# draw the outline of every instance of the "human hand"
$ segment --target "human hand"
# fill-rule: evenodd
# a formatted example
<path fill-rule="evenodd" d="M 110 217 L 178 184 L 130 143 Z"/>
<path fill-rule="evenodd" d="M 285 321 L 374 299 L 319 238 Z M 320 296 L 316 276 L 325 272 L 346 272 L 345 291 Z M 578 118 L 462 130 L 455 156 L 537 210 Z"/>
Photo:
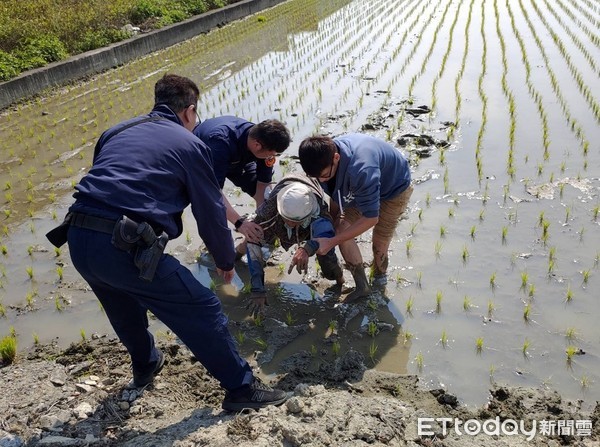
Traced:
<path fill-rule="evenodd" d="M 217 272 L 219 276 L 221 276 L 226 284 L 232 283 L 231 282 L 235 274 L 235 270 L 233 267 L 232 269 L 227 271 L 217 268 Z"/>
<path fill-rule="evenodd" d="M 290 274 L 295 265 L 298 273 L 307 272 L 308 266 L 308 262 L 309 258 L 308 254 L 304 248 L 299 248 L 295 253 L 291 261 L 290 265 L 288 269 L 288 274 Z"/>
<path fill-rule="evenodd" d="M 316 254 L 321 255 L 326 255 L 330 250 L 336 246 L 336 244 L 333 238 L 315 238 L 314 240 L 318 242 L 319 246 L 318 250 L 317 250 Z"/>
<path fill-rule="evenodd" d="M 252 317 L 255 318 L 263 315 L 266 306 L 268 306 L 267 296 L 266 292 L 252 292 L 248 300 L 248 303 L 245 309 L 249 309 Z"/>
<path fill-rule="evenodd" d="M 260 243 L 264 236 L 263 230 L 261 226 L 251 221 L 245 221 L 238 227 L 237 231 L 245 236 L 246 240 L 253 243 Z"/>

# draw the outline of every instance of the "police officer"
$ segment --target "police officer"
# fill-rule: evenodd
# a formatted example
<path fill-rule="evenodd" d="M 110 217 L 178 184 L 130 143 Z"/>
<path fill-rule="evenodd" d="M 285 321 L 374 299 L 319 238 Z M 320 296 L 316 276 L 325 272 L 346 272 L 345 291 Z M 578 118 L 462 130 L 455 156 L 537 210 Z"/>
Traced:
<path fill-rule="evenodd" d="M 255 199 L 257 207 L 261 205 L 264 199 L 266 189 L 272 179 L 275 156 L 283 152 L 289 145 L 291 140 L 289 131 L 284 124 L 277 120 L 271 119 L 255 124 L 244 119 L 233 116 L 222 116 L 205 120 L 194 129 L 194 134 L 200 138 L 210 149 L 212 153 L 214 171 L 219 185 L 222 190 L 226 178 L 239 187 L 247 194 Z M 260 226 L 248 221 L 235 210 L 224 195 L 223 199 L 227 210 L 227 218 L 235 227 L 237 231 L 244 235 L 247 241 L 258 243 L 262 238 L 263 234 Z"/>
<path fill-rule="evenodd" d="M 133 373 L 132 387 L 143 387 L 151 383 L 163 366 L 164 356 L 155 346 L 154 339 L 148 328 L 147 310 L 151 312 L 174 332 L 227 391 L 223 404 L 224 409 L 233 411 L 283 403 L 287 397 L 286 392 L 271 389 L 255 378 L 249 365 L 238 353 L 227 327 L 227 319 L 215 294 L 196 280 L 190 271 L 170 255 L 159 253 L 155 273 L 150 275 L 138 265 L 140 253 L 156 257 L 155 245 L 148 234 L 165 235 L 172 239 L 182 234 L 182 212 L 190 203 L 199 233 L 215 260 L 220 275 L 227 283 L 233 278 L 235 253 L 218 182 L 212 169 L 209 149 L 192 132 L 196 122 L 196 109 L 199 91 L 194 82 L 187 78 L 168 73 L 155 84 L 155 105 L 150 114 L 121 123 L 102 134 L 96 147 L 93 166 L 76 187 L 75 199 L 66 220 L 70 253 L 73 264 L 95 293 L 115 331 L 131 356 Z"/>

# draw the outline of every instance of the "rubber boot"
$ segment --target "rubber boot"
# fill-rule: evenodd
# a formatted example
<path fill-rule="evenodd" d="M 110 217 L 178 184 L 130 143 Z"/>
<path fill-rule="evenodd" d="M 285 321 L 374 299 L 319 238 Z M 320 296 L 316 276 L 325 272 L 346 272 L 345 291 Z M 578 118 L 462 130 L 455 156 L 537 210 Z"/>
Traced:
<path fill-rule="evenodd" d="M 362 265 L 356 266 L 348 266 L 351 273 L 355 282 L 355 290 L 347 295 L 344 302 L 352 302 L 365 297 L 369 296 L 371 293 L 371 289 L 364 269 Z"/>

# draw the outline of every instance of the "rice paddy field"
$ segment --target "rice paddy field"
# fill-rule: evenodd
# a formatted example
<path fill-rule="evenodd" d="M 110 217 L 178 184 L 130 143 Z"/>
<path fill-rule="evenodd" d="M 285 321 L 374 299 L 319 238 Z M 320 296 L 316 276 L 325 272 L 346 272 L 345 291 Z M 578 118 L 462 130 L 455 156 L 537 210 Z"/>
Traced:
<path fill-rule="evenodd" d="M 294 160 L 300 140 L 315 133 L 367 132 L 392 142 L 412 160 L 415 188 L 407 219 L 400 222 L 390 253 L 390 281 L 385 292 L 386 312 L 400 329 L 396 332 L 370 331 L 364 348 L 375 368 L 418 374 L 426 386 L 447 388 L 468 404 L 485 403 L 490 382 L 550 387 L 588 407 L 600 398 L 600 330 L 598 325 L 600 293 L 600 4 L 589 0 L 332 0 L 293 0 L 79 84 L 4 111 L 0 116 L 1 253 L 0 258 L 0 337 L 15 331 L 20 350 L 56 339 L 62 344 L 111 329 L 96 301 L 71 266 L 66 247 L 55 251 L 43 235 L 64 217 L 74 185 L 90 165 L 95 141 L 108 126 L 151 109 L 154 82 L 167 71 L 191 77 L 202 89 L 198 112 L 202 118 L 231 113 L 252 120 L 279 118 L 289 126 L 294 140 L 276 170 L 276 180 L 289 170 L 301 170 Z M 281 295 L 281 317 L 286 314 L 286 302 L 296 311 L 324 297 L 324 290 L 308 288 L 299 275 L 286 276 L 273 266 L 270 279 Z M 190 218 L 182 237 L 169 243 L 168 250 L 185 260 L 195 259 L 201 241 Z M 231 286 L 218 289 L 231 319 L 244 319 L 245 312 Z M 292 349 L 308 349 L 336 325 L 330 324 L 310 340 L 299 340 Z M 242 210 L 251 211 L 250 202 L 228 184 L 225 190 Z M 368 233 L 358 240 L 367 260 L 371 258 Z M 343 339 L 325 349 L 349 349 L 351 343 Z M 209 274 L 198 268 L 199 278 L 212 284 Z M 237 289 L 243 289 L 244 273 L 240 267 Z M 316 322 L 331 320 L 322 309 Z M 366 328 L 374 320 L 357 319 Z"/>

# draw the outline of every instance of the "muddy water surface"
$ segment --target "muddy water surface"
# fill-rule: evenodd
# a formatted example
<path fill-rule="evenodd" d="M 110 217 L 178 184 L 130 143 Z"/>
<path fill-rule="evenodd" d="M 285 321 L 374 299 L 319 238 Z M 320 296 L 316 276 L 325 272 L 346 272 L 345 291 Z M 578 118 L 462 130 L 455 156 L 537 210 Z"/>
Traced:
<path fill-rule="evenodd" d="M 292 1 L 39 100 L 7 110 L 0 117 L 0 184 L 4 190 L 0 301 L 6 314 L 0 321 L 0 335 L 16 328 L 20 349 L 58 337 L 61 344 L 111 330 L 96 300 L 71 266 L 66 248 L 57 254 L 43 236 L 64 216 L 72 188 L 89 165 L 95 140 L 106 127 L 150 109 L 153 84 L 166 71 L 194 78 L 203 91 L 199 106 L 201 118 L 231 113 L 254 120 L 274 118 L 285 120 L 295 139 L 277 169 L 277 178 L 299 167 L 293 157 L 302 138 L 315 133 L 367 132 L 395 143 L 412 161 L 416 184 L 407 218 L 401 222 L 391 248 L 390 281 L 385 292 L 358 306 L 346 306 L 330 293 L 313 265 L 308 276 L 279 274 L 290 255 L 277 252 L 269 272 L 271 303 L 264 325 L 258 327 L 248 318 L 242 287 L 249 275 L 242 262 L 235 286 L 216 286 L 242 349 L 251 358 L 256 350 L 265 374 L 281 371 L 288 357 L 306 351 L 315 367 L 349 349 L 359 350 L 374 367 L 390 371 L 418 373 L 428 386 L 445 386 L 470 405 L 485 402 L 490 381 L 549 386 L 588 405 L 600 398 L 598 304 L 600 241 L 600 169 L 598 73 L 598 10 L 583 2 L 564 12 L 565 2 L 425 1 Z M 194 263 L 203 246 L 188 214 L 183 237 L 169 243 L 169 250 L 189 265 L 206 285 L 211 284 L 210 268 Z M 279 345 L 267 341 L 277 330 L 278 320 L 294 328 L 296 338 Z M 243 213 L 253 210 L 247 199 L 229 185 L 225 186 L 231 200 Z M 370 234 L 358 238 L 366 260 L 370 260 Z M 160 322 L 151 323 L 160 336 L 170 336 Z"/>

